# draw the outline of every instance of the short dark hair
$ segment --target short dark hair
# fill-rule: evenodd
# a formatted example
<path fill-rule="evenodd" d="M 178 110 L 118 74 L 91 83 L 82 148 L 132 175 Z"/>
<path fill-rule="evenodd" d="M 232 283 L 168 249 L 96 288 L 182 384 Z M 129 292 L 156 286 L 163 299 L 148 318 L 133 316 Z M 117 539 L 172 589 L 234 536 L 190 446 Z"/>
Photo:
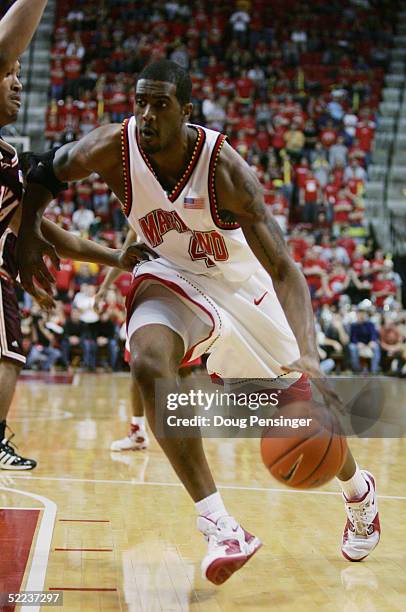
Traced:
<path fill-rule="evenodd" d="M 169 60 L 163 59 L 151 63 L 144 67 L 137 79 L 145 79 L 168 82 L 176 85 L 176 96 L 180 104 L 183 105 L 189 103 L 191 99 L 192 87 L 192 82 L 188 72 L 178 64 Z"/>

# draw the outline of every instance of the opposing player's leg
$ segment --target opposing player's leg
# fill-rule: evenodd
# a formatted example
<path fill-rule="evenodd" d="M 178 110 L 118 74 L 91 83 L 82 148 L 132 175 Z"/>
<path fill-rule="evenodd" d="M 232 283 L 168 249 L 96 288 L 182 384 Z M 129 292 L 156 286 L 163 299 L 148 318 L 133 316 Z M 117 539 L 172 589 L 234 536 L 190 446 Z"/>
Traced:
<path fill-rule="evenodd" d="M 7 438 L 7 425 L 6 420 L 14 394 L 17 381 L 20 371 L 22 365 L 7 359 L 1 359 L 0 362 L 0 470 L 32 470 L 36 465 L 36 461 L 32 459 L 27 459 L 20 456 L 16 451 L 11 442 L 13 434 Z"/>
<path fill-rule="evenodd" d="M 131 389 L 130 393 L 131 409 L 131 414 L 130 429 L 128 435 L 121 439 L 113 441 L 110 448 L 111 451 L 145 450 L 149 444 L 148 436 L 145 425 L 144 409 L 140 392 L 138 385 L 134 377 L 131 375 Z"/>
<path fill-rule="evenodd" d="M 20 371 L 25 362 L 25 358 L 22 348 L 22 338 L 17 299 L 13 285 L 0 277 L 0 470 L 30 470 L 36 466 L 36 461 L 32 459 L 27 459 L 19 455 L 11 443 L 13 433 L 7 437 L 7 427 L 6 420 L 11 405 Z"/>
<path fill-rule="evenodd" d="M 342 540 L 341 550 L 344 557 L 350 561 L 360 561 L 369 555 L 379 543 L 380 535 L 380 525 L 377 501 L 375 478 L 369 472 L 360 469 L 354 459 L 352 453 L 348 450 L 347 458 L 337 478 L 342 489 L 347 517 Z"/>
<path fill-rule="evenodd" d="M 217 490 L 204 451 L 201 437 L 189 438 L 164 437 L 160 432 L 155 403 L 155 380 L 160 379 L 176 380 L 177 372 L 190 342 L 187 329 L 191 314 L 195 323 L 193 331 L 196 335 L 199 324 L 194 316 L 182 302 L 167 290 L 162 289 L 162 302 L 156 294 L 148 301 L 148 289 L 143 295 L 144 301 L 138 304 L 129 326 L 132 375 L 139 386 L 149 424 L 160 445 L 178 476 L 195 503 L 198 519 L 197 524 L 208 543 L 208 552 L 202 563 L 202 570 L 204 577 L 216 584 L 220 584 L 226 580 L 237 570 L 245 564 L 261 545 L 259 540 L 247 532 L 229 515 Z M 138 327 L 136 319 L 142 320 L 144 311 L 155 322 Z M 202 337 L 207 336 L 207 331 L 203 330 Z M 164 325 L 167 318 L 169 325 Z"/>

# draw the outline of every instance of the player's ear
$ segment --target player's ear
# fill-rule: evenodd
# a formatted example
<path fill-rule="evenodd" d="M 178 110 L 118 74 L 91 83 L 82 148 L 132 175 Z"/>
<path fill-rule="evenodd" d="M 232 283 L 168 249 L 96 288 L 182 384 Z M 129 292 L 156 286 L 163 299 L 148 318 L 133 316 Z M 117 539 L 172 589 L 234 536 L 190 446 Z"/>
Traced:
<path fill-rule="evenodd" d="M 183 112 L 184 120 L 188 122 L 192 114 L 193 109 L 193 105 L 192 103 L 188 103 L 183 106 L 182 114 Z"/>

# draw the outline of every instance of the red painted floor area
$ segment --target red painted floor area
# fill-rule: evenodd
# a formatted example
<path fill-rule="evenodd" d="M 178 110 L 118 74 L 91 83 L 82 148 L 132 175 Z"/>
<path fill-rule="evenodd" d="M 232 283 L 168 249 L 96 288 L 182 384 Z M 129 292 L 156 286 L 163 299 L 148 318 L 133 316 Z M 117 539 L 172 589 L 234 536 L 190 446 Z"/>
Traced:
<path fill-rule="evenodd" d="M 21 372 L 19 381 L 24 382 L 41 382 L 45 384 L 72 384 L 73 378 L 73 374 L 69 373 L 61 372 L 54 373 L 34 371 L 29 371 L 25 370 Z"/>
<path fill-rule="evenodd" d="M 21 586 L 30 552 L 40 512 L 40 510 L 20 509 L 0 509 L 0 592 L 19 592 Z M 10 606 L 4 607 L 2 605 L 0 610 L 10 612 L 14 610 L 14 606 Z"/>

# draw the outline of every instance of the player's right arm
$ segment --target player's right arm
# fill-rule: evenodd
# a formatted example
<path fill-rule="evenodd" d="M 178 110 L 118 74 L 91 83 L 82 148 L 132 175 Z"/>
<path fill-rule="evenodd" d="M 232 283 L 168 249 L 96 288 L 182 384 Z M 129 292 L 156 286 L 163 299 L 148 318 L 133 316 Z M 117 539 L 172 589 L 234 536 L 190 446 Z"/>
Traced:
<path fill-rule="evenodd" d="M 55 155 L 51 152 L 42 157 L 40 163 L 33 165 L 27 176 L 27 185 L 22 204 L 22 215 L 17 244 L 17 260 L 21 281 L 25 289 L 33 295 L 36 294 L 33 278 L 49 293 L 54 280 L 43 260 L 44 255 L 48 255 L 57 269 L 59 265 L 59 260 L 54 246 L 43 237 L 41 230 L 41 221 L 45 209 L 58 192 L 65 188 L 65 182 L 80 180 L 96 172 L 105 179 L 115 191 L 119 198 L 124 196 L 120 191 L 122 189 L 121 170 L 116 161 L 121 159 L 120 140 L 121 125 L 111 124 L 96 129 L 77 142 L 69 143 L 57 150 Z"/>
<path fill-rule="evenodd" d="M 17 0 L 7 12 L 0 22 L 0 79 L 2 79 L 10 68 L 18 59 L 28 46 L 35 32 L 48 0 Z"/>

